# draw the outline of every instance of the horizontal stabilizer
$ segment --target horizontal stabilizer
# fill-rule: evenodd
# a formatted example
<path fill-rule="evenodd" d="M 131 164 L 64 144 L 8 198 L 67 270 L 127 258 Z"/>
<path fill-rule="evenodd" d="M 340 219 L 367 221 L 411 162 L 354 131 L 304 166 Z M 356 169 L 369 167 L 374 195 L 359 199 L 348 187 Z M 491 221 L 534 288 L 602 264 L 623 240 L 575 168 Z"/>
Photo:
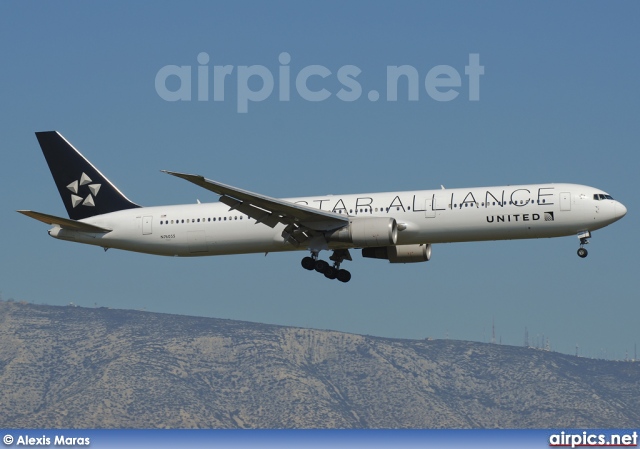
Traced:
<path fill-rule="evenodd" d="M 28 210 L 18 210 L 18 212 L 47 224 L 60 226 L 61 228 L 76 231 L 92 233 L 106 233 L 111 232 L 111 230 L 79 221 L 64 218 L 51 215 Z"/>

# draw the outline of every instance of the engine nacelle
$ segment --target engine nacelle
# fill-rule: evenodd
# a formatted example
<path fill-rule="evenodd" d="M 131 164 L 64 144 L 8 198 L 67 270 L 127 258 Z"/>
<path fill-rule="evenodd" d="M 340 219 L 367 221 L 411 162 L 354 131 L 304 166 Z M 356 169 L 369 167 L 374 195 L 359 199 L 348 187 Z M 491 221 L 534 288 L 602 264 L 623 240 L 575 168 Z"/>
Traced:
<path fill-rule="evenodd" d="M 396 220 L 392 218 L 379 217 L 363 218 L 351 218 L 348 225 L 335 231 L 326 237 L 329 242 L 335 242 L 350 243 L 358 247 L 366 248 L 393 245 L 397 242 L 398 229 Z"/>
<path fill-rule="evenodd" d="M 414 244 L 412 245 L 403 245 L 379 247 L 375 247 L 363 248 L 362 253 L 363 257 L 389 260 L 390 263 L 409 263 L 430 261 L 431 255 L 431 244 Z"/>

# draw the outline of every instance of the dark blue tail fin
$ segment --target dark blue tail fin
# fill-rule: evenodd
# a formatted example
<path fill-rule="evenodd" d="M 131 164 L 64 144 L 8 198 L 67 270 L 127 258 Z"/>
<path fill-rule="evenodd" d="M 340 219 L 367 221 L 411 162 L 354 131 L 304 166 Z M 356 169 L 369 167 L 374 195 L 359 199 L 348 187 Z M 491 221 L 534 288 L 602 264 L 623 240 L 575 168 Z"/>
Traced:
<path fill-rule="evenodd" d="M 36 132 L 36 135 L 70 219 L 78 220 L 115 211 L 140 207 L 127 198 L 57 131 L 49 131 L 45 132 Z"/>

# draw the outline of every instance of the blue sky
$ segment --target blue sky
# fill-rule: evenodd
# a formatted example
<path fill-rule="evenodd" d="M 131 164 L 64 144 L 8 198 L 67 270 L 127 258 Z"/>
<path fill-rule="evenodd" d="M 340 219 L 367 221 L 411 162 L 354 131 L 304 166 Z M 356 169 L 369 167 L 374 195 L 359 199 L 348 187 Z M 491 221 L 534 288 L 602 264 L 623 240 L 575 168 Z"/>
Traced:
<path fill-rule="evenodd" d="M 532 344 L 548 338 L 553 349 L 573 354 L 577 343 L 583 355 L 623 358 L 639 343 L 638 319 L 640 311 L 637 251 L 638 205 L 640 65 L 637 3 L 400 2 L 387 4 L 328 2 L 172 2 L 44 3 L 4 2 L 0 5 L 1 97 L 0 118 L 4 129 L 1 162 L 2 297 L 39 303 L 127 308 L 309 327 L 400 338 L 447 338 L 490 342 L 492 321 L 503 344 L 523 345 L 526 326 Z M 58 129 L 129 197 L 143 206 L 217 200 L 213 194 L 161 173 L 161 169 L 200 173 L 210 178 L 275 197 L 455 187 L 568 181 L 602 188 L 626 205 L 630 213 L 620 222 L 594 233 L 587 260 L 577 258 L 578 238 L 435 245 L 432 260 L 425 264 L 395 265 L 356 256 L 349 266 L 354 278 L 348 285 L 329 281 L 300 268 L 301 253 L 178 259 L 110 251 L 50 239 L 46 226 L 14 212 L 25 208 L 64 216 L 64 210 L 33 132 Z M 208 67 L 233 65 L 223 101 L 198 101 L 194 79 L 192 101 L 164 101 L 154 87 L 157 73 L 166 65 L 192 66 L 195 78 L 201 51 L 210 55 Z M 278 100 L 279 54 L 289 53 L 291 80 L 308 65 L 323 65 L 332 75 L 308 80 L 311 89 L 325 88 L 332 94 L 326 101 L 305 101 L 292 86 L 290 102 Z M 264 65 L 274 76 L 276 88 L 266 100 L 248 104 L 248 113 L 238 113 L 238 66 Z M 462 75 L 457 97 L 449 102 L 432 100 L 423 84 L 430 68 L 447 64 Z M 398 102 L 386 101 L 386 67 L 413 66 L 420 75 L 419 101 L 407 101 L 405 84 L 400 85 Z M 362 96 L 351 102 L 339 100 L 337 70 L 346 65 L 359 67 Z M 478 54 L 485 73 L 480 78 L 480 101 L 469 101 L 469 78 L 463 73 L 471 54 Z M 373 88 L 382 94 L 378 102 L 367 99 Z M 166 83 L 172 90 L 180 86 L 175 77 Z M 254 77 L 249 87 L 258 91 L 262 85 Z"/>

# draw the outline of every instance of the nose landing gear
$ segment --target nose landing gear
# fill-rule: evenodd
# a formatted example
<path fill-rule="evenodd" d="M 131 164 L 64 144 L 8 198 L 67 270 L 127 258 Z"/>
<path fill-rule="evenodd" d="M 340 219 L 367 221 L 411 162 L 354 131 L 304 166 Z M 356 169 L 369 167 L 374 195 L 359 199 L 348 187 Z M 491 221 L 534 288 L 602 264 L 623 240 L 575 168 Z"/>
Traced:
<path fill-rule="evenodd" d="M 592 237 L 589 231 L 585 231 L 578 234 L 578 238 L 580 239 L 580 247 L 577 251 L 578 256 L 582 258 L 586 258 L 588 254 L 588 252 L 584 247 L 584 245 L 589 244 L 588 238 Z"/>

